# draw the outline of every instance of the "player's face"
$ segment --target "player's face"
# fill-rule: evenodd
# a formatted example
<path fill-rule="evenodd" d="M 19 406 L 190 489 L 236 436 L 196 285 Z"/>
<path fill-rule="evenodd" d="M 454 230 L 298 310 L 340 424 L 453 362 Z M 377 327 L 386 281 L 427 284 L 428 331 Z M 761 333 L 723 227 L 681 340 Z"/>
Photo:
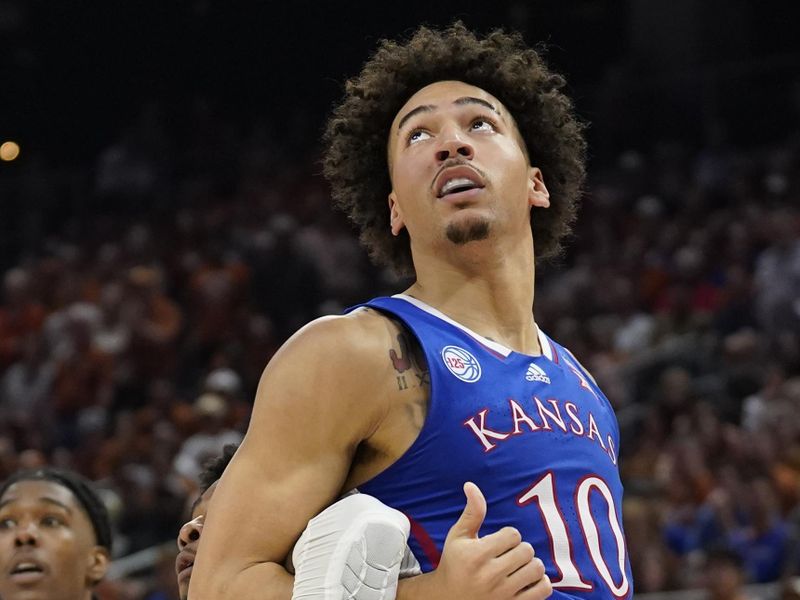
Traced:
<path fill-rule="evenodd" d="M 495 232 L 513 230 L 530 237 L 529 212 L 532 206 L 549 206 L 549 198 L 539 169 L 531 167 L 515 122 L 501 102 L 483 89 L 457 81 L 443 81 L 426 86 L 413 95 L 396 115 L 391 128 L 388 151 L 392 189 L 389 199 L 392 231 L 395 235 L 404 228 L 408 230 L 415 250 L 423 246 L 435 247 L 445 240 L 459 245 L 493 236 Z"/>
<path fill-rule="evenodd" d="M 187 600 L 190 579 L 196 554 L 200 540 L 208 506 L 217 485 L 216 481 L 202 494 L 192 508 L 191 519 L 182 526 L 179 532 L 177 540 L 179 552 L 176 558 L 175 566 L 181 600 Z"/>
<path fill-rule="evenodd" d="M 0 597 L 6 600 L 46 600 L 59 599 L 70 600 L 86 598 L 91 587 L 104 576 L 108 563 L 107 551 L 96 545 L 93 527 L 82 507 L 69 489 L 51 481 L 21 481 L 10 486 L 0 501 Z"/>

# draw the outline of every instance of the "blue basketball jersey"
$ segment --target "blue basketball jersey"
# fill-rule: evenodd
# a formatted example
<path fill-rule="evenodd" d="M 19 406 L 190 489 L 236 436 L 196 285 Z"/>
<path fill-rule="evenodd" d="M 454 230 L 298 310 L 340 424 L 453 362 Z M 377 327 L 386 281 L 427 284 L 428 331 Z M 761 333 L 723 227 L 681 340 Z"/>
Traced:
<path fill-rule="evenodd" d="M 481 537 L 508 525 L 516 527 L 544 563 L 554 588 L 553 598 L 632 598 L 632 580 L 621 520 L 623 490 L 618 472 L 619 430 L 612 408 L 593 380 L 570 353 L 540 332 L 543 356 L 529 356 L 512 351 L 465 328 L 432 307 L 407 295 L 373 299 L 365 305 L 399 319 L 421 344 L 430 373 L 430 396 L 426 420 L 415 442 L 395 463 L 358 489 L 407 514 L 412 525 L 409 544 L 425 573 L 437 567 L 448 531 L 461 514 L 465 503 L 463 483 L 470 480 L 479 486 L 487 500 L 488 512 L 480 533 Z"/>

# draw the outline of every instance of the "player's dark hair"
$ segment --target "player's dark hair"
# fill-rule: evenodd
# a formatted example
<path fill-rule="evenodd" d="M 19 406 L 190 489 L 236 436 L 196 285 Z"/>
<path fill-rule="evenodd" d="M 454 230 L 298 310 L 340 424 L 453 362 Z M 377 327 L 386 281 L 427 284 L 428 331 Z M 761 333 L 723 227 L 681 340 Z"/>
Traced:
<path fill-rule="evenodd" d="M 546 210 L 534 208 L 531 212 L 531 223 L 538 260 L 560 253 L 562 239 L 570 232 L 585 175 L 585 151 L 584 126 L 574 115 L 572 101 L 560 90 L 566 85 L 563 77 L 549 70 L 537 51 L 526 46 L 520 34 L 496 30 L 481 39 L 457 22 L 443 31 L 420 27 L 406 43 L 384 40 L 358 76 L 348 81 L 344 99 L 334 110 L 324 133 L 325 151 L 323 159 L 324 174 L 330 183 L 335 204 L 360 228 L 360 238 L 376 262 L 393 267 L 397 273 L 414 274 L 408 234 L 405 229 L 396 237 L 390 234 L 388 199 L 391 188 L 387 159 L 387 143 L 391 125 L 398 111 L 412 95 L 425 86 L 438 81 L 457 80 L 479 87 L 497 97 L 513 115 L 533 166 L 541 167 L 552 205 Z"/>
<path fill-rule="evenodd" d="M 203 470 L 199 476 L 201 487 L 200 494 L 204 493 L 213 483 L 219 480 L 238 448 L 238 444 L 228 444 L 223 447 L 222 455 L 208 460 L 203 464 Z"/>
<path fill-rule="evenodd" d="M 69 490 L 84 510 L 92 525 L 97 544 L 107 549 L 110 553 L 112 549 L 112 534 L 108 512 L 97 492 L 89 481 L 77 473 L 68 470 L 51 467 L 21 470 L 14 473 L 0 485 L 0 500 L 13 484 L 25 481 L 46 481 L 55 483 Z"/>

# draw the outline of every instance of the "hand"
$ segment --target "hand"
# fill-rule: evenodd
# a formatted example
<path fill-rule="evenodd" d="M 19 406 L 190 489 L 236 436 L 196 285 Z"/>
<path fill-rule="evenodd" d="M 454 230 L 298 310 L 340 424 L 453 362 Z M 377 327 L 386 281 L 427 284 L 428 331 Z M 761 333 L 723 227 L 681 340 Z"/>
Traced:
<path fill-rule="evenodd" d="M 459 519 L 451 528 L 446 539 L 440 564 L 431 575 L 437 579 L 436 586 L 439 591 L 435 598 L 459 600 L 503 600 L 507 598 L 518 600 L 540 600 L 551 596 L 552 587 L 541 560 L 535 557 L 534 548 L 527 542 L 523 542 L 519 531 L 512 527 L 506 527 L 482 538 L 477 536 L 487 512 L 486 500 L 480 490 L 474 483 L 468 482 L 463 487 L 467 499 L 465 507 Z"/>

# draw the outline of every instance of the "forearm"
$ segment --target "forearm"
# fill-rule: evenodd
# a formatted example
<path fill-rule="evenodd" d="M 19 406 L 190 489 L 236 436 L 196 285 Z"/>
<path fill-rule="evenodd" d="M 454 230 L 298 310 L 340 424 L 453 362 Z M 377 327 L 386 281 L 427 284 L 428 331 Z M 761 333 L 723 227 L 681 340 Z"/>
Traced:
<path fill-rule="evenodd" d="M 281 565 L 274 563 L 263 563 L 247 568 L 235 576 L 226 578 L 216 574 L 206 583 L 205 578 L 193 577 L 189 590 L 189 600 L 291 600 L 294 580 L 293 576 Z"/>

